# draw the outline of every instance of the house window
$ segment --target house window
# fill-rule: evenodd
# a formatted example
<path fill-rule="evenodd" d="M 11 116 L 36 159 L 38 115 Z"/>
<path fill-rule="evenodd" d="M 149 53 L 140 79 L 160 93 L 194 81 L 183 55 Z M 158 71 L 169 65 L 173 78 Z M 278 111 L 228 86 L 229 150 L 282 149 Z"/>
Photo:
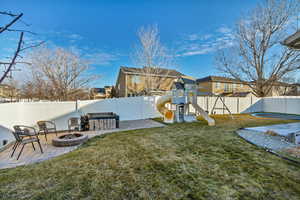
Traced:
<path fill-rule="evenodd" d="M 230 88 L 231 84 L 225 83 L 224 90 L 225 91 L 230 91 Z"/>
<path fill-rule="evenodd" d="M 138 76 L 134 75 L 132 78 L 132 83 L 137 84 L 141 83 L 140 82 L 140 76 Z"/>
<path fill-rule="evenodd" d="M 234 91 L 237 87 L 237 84 L 235 83 L 233 83 L 233 89 Z"/>
<path fill-rule="evenodd" d="M 216 82 L 216 86 L 215 87 L 216 89 L 220 89 L 221 87 L 221 83 L 220 82 Z"/>

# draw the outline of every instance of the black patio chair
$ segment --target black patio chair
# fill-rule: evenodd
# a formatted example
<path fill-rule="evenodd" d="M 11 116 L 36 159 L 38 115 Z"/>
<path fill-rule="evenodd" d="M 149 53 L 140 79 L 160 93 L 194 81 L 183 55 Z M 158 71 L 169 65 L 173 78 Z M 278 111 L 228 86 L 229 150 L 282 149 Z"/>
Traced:
<path fill-rule="evenodd" d="M 17 160 L 18 160 L 23 150 L 25 145 L 31 143 L 34 150 L 35 151 L 34 141 L 35 142 L 37 142 L 40 148 L 42 154 L 43 152 L 38 136 L 38 134 L 35 129 L 35 128 L 27 126 L 20 125 L 16 125 L 12 128 L 14 128 L 13 134 L 16 140 L 16 141 L 13 147 L 13 151 L 11 155 L 12 158 L 18 146 L 21 144 L 23 145 L 18 155 Z"/>
<path fill-rule="evenodd" d="M 81 130 L 80 129 L 80 119 L 76 117 L 73 117 L 69 119 L 68 122 L 68 129 L 70 133 L 72 130 L 77 131 Z"/>
<path fill-rule="evenodd" d="M 37 123 L 39 130 L 38 134 L 44 134 L 45 136 L 46 142 L 47 140 L 47 134 L 52 133 L 56 133 L 56 137 L 57 136 L 57 132 L 55 123 L 51 121 L 38 121 Z"/>

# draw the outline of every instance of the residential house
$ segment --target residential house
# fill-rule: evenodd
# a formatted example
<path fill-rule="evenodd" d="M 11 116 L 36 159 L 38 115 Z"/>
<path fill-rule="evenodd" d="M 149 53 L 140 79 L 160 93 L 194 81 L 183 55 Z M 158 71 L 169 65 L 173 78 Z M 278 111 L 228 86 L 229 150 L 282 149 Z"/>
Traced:
<path fill-rule="evenodd" d="M 296 83 L 292 84 L 292 89 L 288 91 L 290 92 L 287 93 L 287 96 L 300 96 L 300 84 L 299 83 Z"/>
<path fill-rule="evenodd" d="M 236 96 L 234 97 L 240 96 L 242 97 L 246 96 L 250 96 L 254 94 L 253 91 L 249 86 L 250 85 L 243 82 L 230 78 L 218 76 L 207 76 L 207 77 L 199 79 L 197 79 L 197 83 L 199 88 L 199 92 L 205 94 L 217 95 L 230 96 Z M 270 91 L 268 96 L 277 96 L 288 95 L 293 90 L 294 86 L 290 84 L 282 82 L 278 82 L 273 85 L 273 86 Z"/>
<path fill-rule="evenodd" d="M 111 97 L 111 93 L 113 88 L 113 86 L 104 86 L 105 94 L 106 98 L 110 98 Z"/>
<path fill-rule="evenodd" d="M 110 98 L 111 96 L 112 86 L 106 86 L 103 88 L 91 88 L 90 91 L 90 98 L 93 99 L 101 99 Z"/>
<path fill-rule="evenodd" d="M 14 99 L 15 100 L 17 96 L 17 89 L 15 87 L 5 84 L 0 84 L 0 99 L 4 100 L 7 99 L 5 100 L 10 100 Z"/>
<path fill-rule="evenodd" d="M 170 90 L 175 79 L 185 75 L 173 69 L 142 67 L 144 68 L 122 67 L 120 68 L 116 84 L 117 93 L 119 97 L 138 96 L 144 95 L 147 93 L 153 95 L 161 95 Z"/>
<path fill-rule="evenodd" d="M 245 92 L 251 92 L 251 88 L 247 85 L 241 82 L 231 78 L 229 78 L 218 76 L 209 76 L 199 79 L 196 80 L 199 88 L 199 91 L 204 93 L 217 94 L 227 94 Z"/>
<path fill-rule="evenodd" d="M 282 42 L 282 44 L 291 48 L 300 50 L 300 30 L 297 31 L 297 32 L 292 35 L 291 35 Z"/>
<path fill-rule="evenodd" d="M 300 50 L 300 30 L 299 30 L 295 33 L 286 38 L 282 43 L 284 45 L 288 47 L 296 50 Z M 300 94 L 300 84 L 294 84 L 292 85 L 292 89 L 288 94 L 288 95 L 299 96 Z"/>

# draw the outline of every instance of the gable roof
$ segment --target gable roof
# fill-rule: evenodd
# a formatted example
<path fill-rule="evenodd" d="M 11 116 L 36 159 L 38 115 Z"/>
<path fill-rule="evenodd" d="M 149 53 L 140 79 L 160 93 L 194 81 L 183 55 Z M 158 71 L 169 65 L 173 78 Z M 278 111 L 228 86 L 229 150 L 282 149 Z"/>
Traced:
<path fill-rule="evenodd" d="M 97 93 L 105 93 L 105 88 L 91 88 L 92 92 Z"/>
<path fill-rule="evenodd" d="M 144 75 L 149 73 L 150 71 L 151 75 L 160 76 L 177 77 L 183 76 L 185 75 L 177 71 L 172 69 L 160 68 L 153 68 L 147 67 L 139 68 L 129 67 L 121 66 L 121 68 L 120 68 L 125 74 L 129 74 Z"/>
<path fill-rule="evenodd" d="M 196 80 L 197 83 L 206 82 L 219 82 L 234 83 L 242 83 L 242 82 L 232 78 L 223 77 L 219 76 L 209 76 L 199 79 Z"/>
<path fill-rule="evenodd" d="M 180 80 L 185 84 L 196 84 L 196 80 L 194 78 L 187 76 L 184 76 L 180 77 Z"/>
<path fill-rule="evenodd" d="M 183 90 L 184 88 L 184 84 L 180 82 L 174 82 L 172 87 L 174 88 L 172 89 L 175 89 L 179 90 L 179 89 Z"/>
<path fill-rule="evenodd" d="M 299 49 L 300 51 L 300 30 L 297 31 L 297 32 L 285 39 L 282 43 L 282 44 L 287 46 L 291 48 Z"/>

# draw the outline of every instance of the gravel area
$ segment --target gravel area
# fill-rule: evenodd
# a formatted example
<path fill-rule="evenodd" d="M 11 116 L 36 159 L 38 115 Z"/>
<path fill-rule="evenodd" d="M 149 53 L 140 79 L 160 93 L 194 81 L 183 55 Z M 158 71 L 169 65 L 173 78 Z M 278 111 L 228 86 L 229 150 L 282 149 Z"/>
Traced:
<path fill-rule="evenodd" d="M 272 136 L 263 132 L 251 130 L 241 129 L 237 131 L 238 135 L 240 136 L 249 142 L 254 144 L 260 147 L 264 147 L 263 148 L 272 150 L 276 151 L 283 150 L 283 149 L 296 147 L 296 145 L 286 141 L 286 138 L 278 136 Z"/>

